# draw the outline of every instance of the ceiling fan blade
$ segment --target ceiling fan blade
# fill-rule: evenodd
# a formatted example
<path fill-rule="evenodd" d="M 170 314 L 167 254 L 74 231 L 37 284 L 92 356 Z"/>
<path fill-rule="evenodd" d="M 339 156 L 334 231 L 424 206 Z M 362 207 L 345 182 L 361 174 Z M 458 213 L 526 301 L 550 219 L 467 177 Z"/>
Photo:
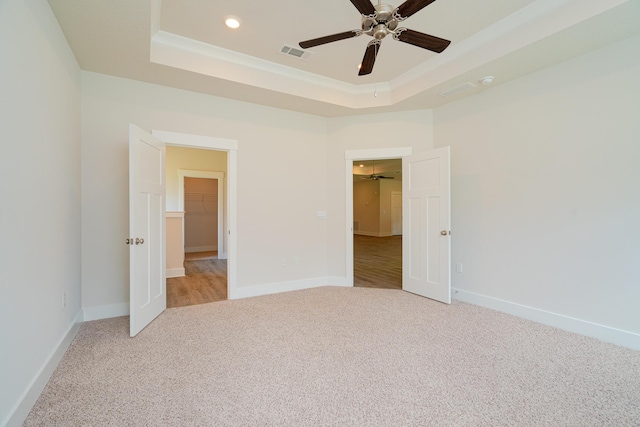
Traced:
<path fill-rule="evenodd" d="M 367 75 L 371 73 L 381 44 L 380 40 L 371 40 L 368 44 L 364 55 L 358 75 L 360 76 Z"/>
<path fill-rule="evenodd" d="M 342 40 L 358 36 L 362 34 L 362 30 L 352 30 L 345 32 L 322 37 L 301 42 L 299 44 L 300 48 L 306 49 L 324 44 Z"/>
<path fill-rule="evenodd" d="M 437 53 L 440 53 L 446 49 L 451 42 L 448 40 L 405 28 L 398 28 L 393 36 L 394 39 L 419 47 L 430 50 Z"/>
<path fill-rule="evenodd" d="M 424 8 L 436 0 L 407 0 L 396 8 L 393 14 L 397 21 L 402 21 L 406 19 Z"/>
<path fill-rule="evenodd" d="M 374 15 L 376 11 L 373 5 L 370 0 L 350 0 L 351 2 L 358 10 L 362 15 L 367 16 Z M 431 0 L 434 1 L 436 0 Z"/>

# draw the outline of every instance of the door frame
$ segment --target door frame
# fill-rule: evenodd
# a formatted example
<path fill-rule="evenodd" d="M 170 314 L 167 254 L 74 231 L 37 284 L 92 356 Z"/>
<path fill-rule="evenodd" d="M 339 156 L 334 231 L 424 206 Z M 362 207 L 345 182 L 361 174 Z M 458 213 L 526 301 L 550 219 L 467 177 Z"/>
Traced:
<path fill-rule="evenodd" d="M 413 150 L 412 147 L 396 147 L 394 148 L 366 149 L 358 150 L 345 150 L 345 176 L 346 198 L 346 221 L 345 225 L 346 255 L 346 270 L 345 272 L 346 286 L 354 286 L 354 268 L 353 225 L 353 160 L 374 160 L 394 158 L 402 158 L 403 166 L 405 161 L 405 157 L 411 155 Z"/>
<path fill-rule="evenodd" d="M 237 227 L 236 219 L 237 211 L 237 159 L 238 141 L 229 139 L 167 131 L 157 130 L 152 130 L 152 134 L 169 145 L 190 148 L 215 150 L 227 152 L 227 179 L 226 183 L 227 207 L 227 221 L 225 233 L 227 237 L 227 299 L 233 299 L 237 298 Z M 166 233 L 165 229 L 162 233 Z"/>
<path fill-rule="evenodd" d="M 185 178 L 196 178 L 213 179 L 217 180 L 217 191 L 218 195 L 217 200 L 217 237 L 218 259 L 227 259 L 227 254 L 224 242 L 224 222 L 225 218 L 223 204 L 225 196 L 226 197 L 224 172 L 218 172 L 180 169 L 179 168 L 178 173 L 179 182 L 178 187 L 178 211 L 185 211 L 184 198 L 184 186 Z M 184 226 L 185 222 L 183 222 L 183 245 L 185 241 L 185 233 Z"/>

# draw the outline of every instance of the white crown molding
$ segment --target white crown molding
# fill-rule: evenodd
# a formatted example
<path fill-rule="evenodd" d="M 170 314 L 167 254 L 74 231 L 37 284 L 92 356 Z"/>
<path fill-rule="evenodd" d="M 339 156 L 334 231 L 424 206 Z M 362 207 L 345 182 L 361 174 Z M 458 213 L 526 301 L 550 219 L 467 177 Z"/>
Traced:
<path fill-rule="evenodd" d="M 392 103 L 396 103 L 441 84 L 457 76 L 514 52 L 626 2 L 627 0 L 538 0 L 477 33 L 469 38 L 453 45 L 443 54 L 435 57 L 402 74 L 391 81 Z"/>
<path fill-rule="evenodd" d="M 226 80 L 337 105 L 350 108 L 359 108 L 390 105 L 389 83 L 362 85 L 353 85 L 240 53 L 175 34 L 159 30 L 151 39 L 150 58 L 152 62 Z M 370 96 L 377 91 L 378 97 Z"/>
<path fill-rule="evenodd" d="M 164 31 L 159 28 L 161 0 L 153 0 L 151 10 L 152 30 L 150 52 L 151 62 L 252 86 L 344 107 L 355 109 L 390 106 L 435 87 L 453 78 L 518 50 L 597 15 L 630 0 L 538 0 L 465 40 L 455 43 L 442 54 L 436 56 L 390 81 L 364 85 L 356 85 L 339 81 L 258 58 Z"/>

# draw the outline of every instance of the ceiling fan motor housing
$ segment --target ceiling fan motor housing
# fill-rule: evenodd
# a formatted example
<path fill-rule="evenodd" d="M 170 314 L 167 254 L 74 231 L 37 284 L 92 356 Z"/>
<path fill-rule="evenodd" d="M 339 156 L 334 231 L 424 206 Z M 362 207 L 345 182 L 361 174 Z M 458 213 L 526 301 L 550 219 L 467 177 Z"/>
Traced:
<path fill-rule="evenodd" d="M 367 45 L 363 59 L 360 64 L 358 74 L 360 76 L 365 76 L 372 72 L 381 42 L 387 35 L 391 35 L 395 40 L 435 52 L 440 53 L 450 45 L 451 41 L 402 27 L 398 27 L 398 24 L 437 0 L 406 0 L 396 8 L 386 4 L 382 4 L 382 0 L 378 0 L 378 5 L 373 5 L 371 0 L 349 0 L 362 15 L 361 29 L 352 30 L 300 42 L 299 45 L 302 49 L 306 49 L 325 44 L 360 36 L 366 34 L 374 38 Z"/>
<path fill-rule="evenodd" d="M 376 12 L 374 16 L 363 16 L 362 21 L 362 30 L 367 34 L 373 37 L 377 40 L 381 40 L 394 30 L 397 28 L 398 22 L 393 17 L 394 10 L 392 6 L 384 4 L 379 4 L 375 6 Z"/>

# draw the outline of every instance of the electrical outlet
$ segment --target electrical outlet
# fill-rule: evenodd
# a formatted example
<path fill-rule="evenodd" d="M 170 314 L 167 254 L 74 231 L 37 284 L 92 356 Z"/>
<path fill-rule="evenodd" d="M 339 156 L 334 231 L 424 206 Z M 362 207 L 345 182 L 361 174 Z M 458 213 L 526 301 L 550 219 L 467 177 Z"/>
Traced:
<path fill-rule="evenodd" d="M 299 258 L 297 257 L 293 257 L 293 265 L 295 266 L 299 265 Z"/>
<path fill-rule="evenodd" d="M 63 292 L 62 295 L 62 309 L 65 309 L 66 307 L 66 302 L 67 304 L 66 297 L 66 292 Z"/>
<path fill-rule="evenodd" d="M 284 266 L 282 267 L 286 266 L 286 258 L 282 258 L 281 261 L 281 266 Z"/>
<path fill-rule="evenodd" d="M 456 272 L 459 273 L 463 273 L 463 267 L 462 263 L 458 262 L 456 264 Z"/>

